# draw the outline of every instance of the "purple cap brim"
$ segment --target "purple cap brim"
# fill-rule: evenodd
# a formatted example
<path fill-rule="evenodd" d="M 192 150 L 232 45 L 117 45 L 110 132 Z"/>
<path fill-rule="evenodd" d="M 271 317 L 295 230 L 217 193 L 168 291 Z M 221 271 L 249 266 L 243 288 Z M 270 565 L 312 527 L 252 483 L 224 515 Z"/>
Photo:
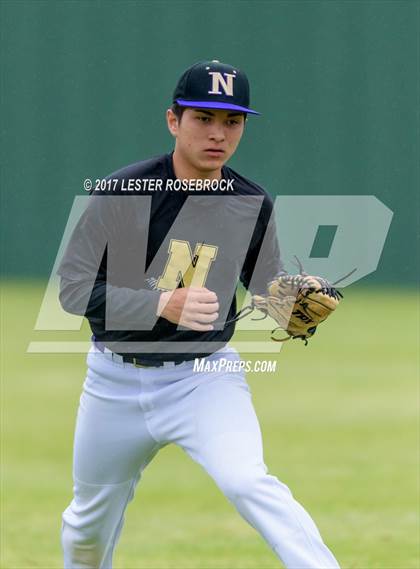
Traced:
<path fill-rule="evenodd" d="M 176 103 L 181 106 L 188 107 L 196 108 L 215 109 L 234 110 L 242 112 L 256 115 L 260 115 L 260 113 L 256 111 L 249 109 L 245 107 L 233 104 L 221 102 L 195 101 L 189 101 L 181 99 L 176 99 Z"/>

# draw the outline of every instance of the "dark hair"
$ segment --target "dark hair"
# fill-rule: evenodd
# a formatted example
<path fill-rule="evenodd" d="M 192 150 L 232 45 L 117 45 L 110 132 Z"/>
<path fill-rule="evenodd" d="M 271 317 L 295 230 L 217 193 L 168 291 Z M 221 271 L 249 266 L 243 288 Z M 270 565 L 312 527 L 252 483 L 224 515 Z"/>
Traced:
<path fill-rule="evenodd" d="M 177 103 L 176 102 L 172 104 L 170 108 L 177 118 L 179 123 L 181 122 L 182 116 L 186 108 L 186 107 L 181 106 Z"/>

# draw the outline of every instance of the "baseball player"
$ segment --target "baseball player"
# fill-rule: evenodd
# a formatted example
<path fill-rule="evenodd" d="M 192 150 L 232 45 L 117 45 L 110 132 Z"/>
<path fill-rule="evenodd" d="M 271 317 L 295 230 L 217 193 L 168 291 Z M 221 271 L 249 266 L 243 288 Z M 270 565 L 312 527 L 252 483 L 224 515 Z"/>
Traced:
<path fill-rule="evenodd" d="M 87 374 L 78 410 L 74 444 L 74 498 L 63 514 L 62 541 L 65 569 L 111 568 L 113 553 L 123 525 L 125 510 L 147 465 L 162 447 L 174 442 L 204 468 L 239 513 L 260 534 L 288 569 L 326 569 L 339 567 L 307 512 L 293 497 L 288 487 L 266 471 L 260 429 L 238 353 L 228 343 L 234 332 L 236 310 L 235 291 L 239 281 L 255 295 L 265 293 L 268 283 L 284 273 L 271 216 L 273 201 L 263 189 L 225 165 L 237 148 L 243 133 L 247 116 L 259 114 L 250 108 L 248 79 L 242 70 L 215 60 L 196 63 L 182 74 L 175 89 L 171 108 L 167 112 L 167 125 L 176 142 L 173 152 L 123 168 L 109 177 L 90 193 L 89 203 L 73 233 L 59 269 L 61 279 L 60 300 L 65 311 L 86 316 L 92 330 L 92 346 L 87 358 Z M 194 362 L 201 358 L 213 364 L 196 372 Z"/>

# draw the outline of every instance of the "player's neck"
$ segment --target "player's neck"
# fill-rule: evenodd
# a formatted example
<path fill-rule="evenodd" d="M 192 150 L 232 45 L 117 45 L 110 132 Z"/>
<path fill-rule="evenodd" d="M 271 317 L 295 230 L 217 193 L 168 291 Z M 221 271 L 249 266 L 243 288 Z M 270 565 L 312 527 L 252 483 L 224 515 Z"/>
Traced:
<path fill-rule="evenodd" d="M 183 180 L 186 179 L 186 180 L 201 179 L 220 180 L 222 176 L 221 168 L 215 170 L 205 171 L 199 170 L 185 160 L 183 156 L 175 149 L 175 150 L 172 156 L 173 160 L 173 167 L 175 174 L 176 178 Z"/>

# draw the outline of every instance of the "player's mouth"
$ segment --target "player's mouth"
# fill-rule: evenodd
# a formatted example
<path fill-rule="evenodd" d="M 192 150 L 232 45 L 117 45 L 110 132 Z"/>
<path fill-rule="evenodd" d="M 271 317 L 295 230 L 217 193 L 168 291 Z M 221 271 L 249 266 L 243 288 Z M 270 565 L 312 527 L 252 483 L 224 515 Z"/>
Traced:
<path fill-rule="evenodd" d="M 209 148 L 204 151 L 207 155 L 217 157 L 223 156 L 225 153 L 225 151 L 221 149 L 217 149 Z"/>

